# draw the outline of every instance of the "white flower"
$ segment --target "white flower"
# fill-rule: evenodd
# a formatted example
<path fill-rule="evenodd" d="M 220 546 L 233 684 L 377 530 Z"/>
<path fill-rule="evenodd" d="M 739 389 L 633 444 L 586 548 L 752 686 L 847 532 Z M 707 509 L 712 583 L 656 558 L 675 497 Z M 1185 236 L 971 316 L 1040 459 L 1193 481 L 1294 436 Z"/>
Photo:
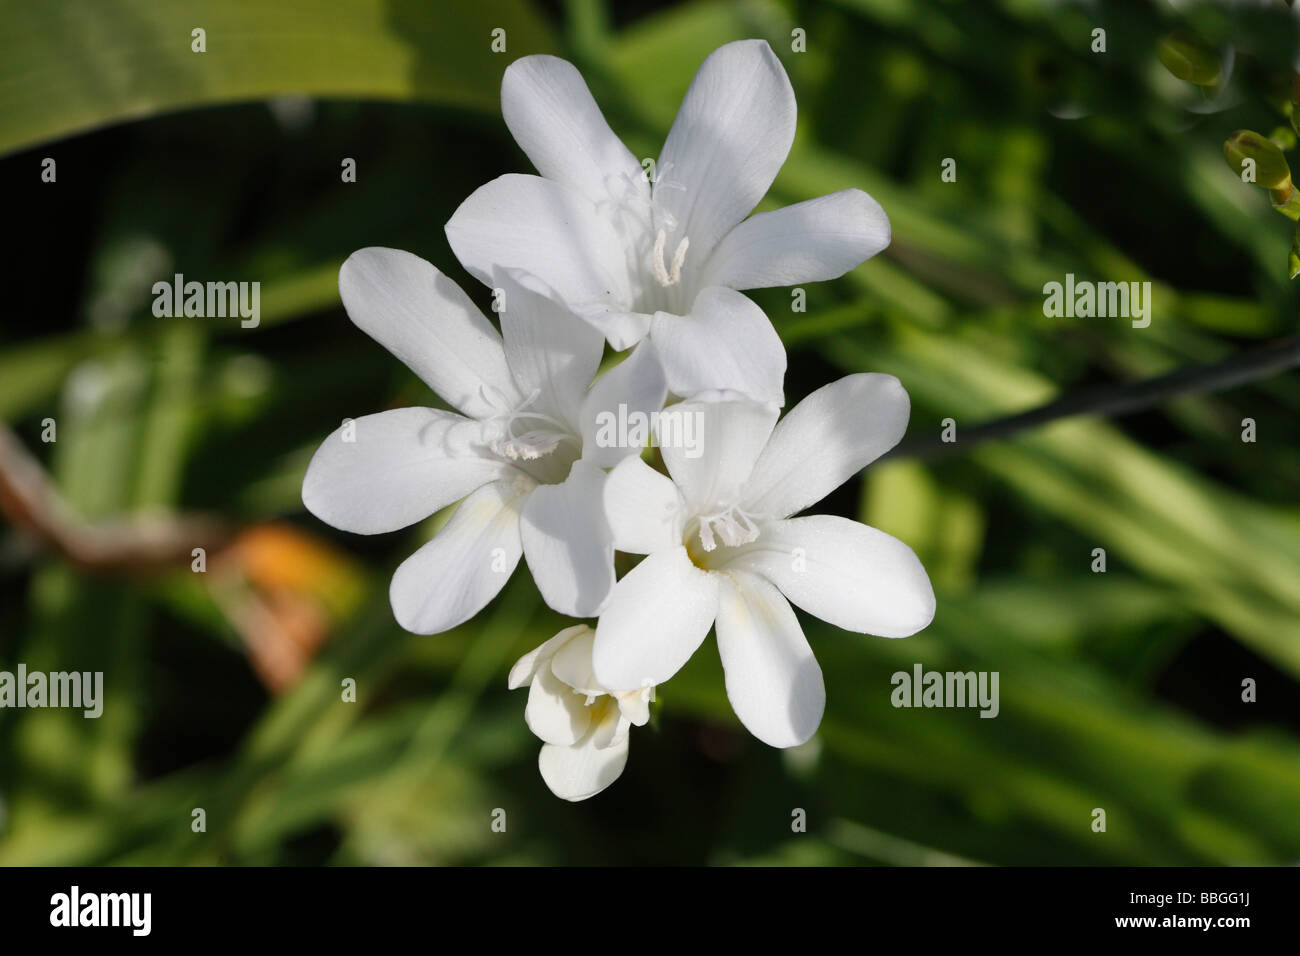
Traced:
<path fill-rule="evenodd" d="M 591 665 L 594 631 L 585 624 L 567 628 L 520 659 L 511 670 L 508 683 L 511 690 L 529 684 L 529 694 L 524 716 L 531 731 L 544 742 L 539 757 L 539 769 L 545 781 L 554 794 L 570 801 L 584 800 L 604 790 L 620 776 L 627 762 L 630 726 L 643 726 L 649 719 L 649 703 L 653 698 L 653 686 L 624 692 L 609 691 L 595 679 Z"/>
<path fill-rule="evenodd" d="M 468 271 L 489 284 L 495 266 L 515 267 L 543 279 L 568 308 L 599 328 L 620 351 L 650 336 L 660 356 L 671 392 L 688 397 L 706 389 L 729 388 L 758 401 L 781 405 L 786 356 L 781 341 L 760 308 L 735 290 L 790 285 L 838 277 L 889 245 L 890 225 L 878 202 L 853 188 L 746 219 L 770 186 L 791 148 L 797 107 L 785 69 L 765 41 L 749 40 L 727 44 L 709 55 L 693 79 L 649 181 L 640 163 L 609 128 L 576 67 L 564 60 L 542 55 L 521 58 L 506 70 L 502 86 L 502 112 L 508 128 L 541 175 L 507 174 L 481 187 L 462 204 L 445 228 L 454 252 Z"/>
<path fill-rule="evenodd" d="M 791 410 L 778 425 L 772 409 L 725 394 L 706 395 L 673 408 L 703 416 L 703 454 L 693 459 L 672 446 L 661 449 L 671 480 L 634 457 L 611 470 L 604 493 L 616 550 L 649 555 L 617 583 L 598 622 L 593 667 L 602 685 L 622 690 L 666 681 L 690 658 L 715 623 L 728 697 L 739 718 L 755 736 L 776 747 L 790 747 L 806 741 L 818 727 L 826 701 L 822 675 L 789 602 L 840 628 L 888 637 L 906 637 L 929 624 L 936 604 L 927 573 L 909 547 L 879 530 L 836 516 L 788 517 L 812 505 L 898 442 L 905 430 L 910 408 L 907 394 L 894 376 L 856 373 L 817 390 Z"/>
<path fill-rule="evenodd" d="M 399 566 L 391 582 L 390 599 L 399 624 L 416 633 L 439 633 L 470 619 L 500 591 L 523 554 L 546 602 L 558 612 L 584 618 L 598 612 L 614 582 L 612 540 L 600 506 L 605 470 L 637 449 L 598 447 L 593 439 L 599 414 L 622 405 L 648 413 L 662 406 L 666 387 L 654 356 L 640 349 L 592 384 L 605 344 L 597 331 L 500 273 L 495 280 L 507 295 L 499 333 L 455 283 L 422 258 L 396 249 L 370 248 L 355 252 L 340 269 L 340 293 L 351 320 L 413 370 L 458 413 L 429 408 L 403 408 L 365 416 L 334 431 L 315 453 L 303 482 L 303 503 L 316 517 L 342 530 L 370 535 L 404 528 L 461 499 L 465 499 L 438 534 Z"/>

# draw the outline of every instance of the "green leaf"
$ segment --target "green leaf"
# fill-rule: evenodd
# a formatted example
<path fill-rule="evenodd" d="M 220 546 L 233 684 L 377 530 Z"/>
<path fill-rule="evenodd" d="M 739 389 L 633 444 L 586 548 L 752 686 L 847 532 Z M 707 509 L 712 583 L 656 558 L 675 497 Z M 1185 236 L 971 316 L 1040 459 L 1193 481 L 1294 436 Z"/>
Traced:
<path fill-rule="evenodd" d="M 255 0 L 223 0 L 222 4 L 156 3 L 145 0 L 69 0 L 54 5 L 6 1 L 0 7 L 5 29 L 0 38 L 0 155 L 88 129 L 172 110 L 270 97 L 283 94 L 426 101 L 496 111 L 503 67 L 517 56 L 553 50 L 551 31 L 524 0 L 482 0 L 453 7 L 416 0 L 281 0 L 273 4 Z M 504 29 L 505 51 L 492 51 L 493 30 Z M 205 52 L 194 52 L 196 29 L 202 29 Z"/>

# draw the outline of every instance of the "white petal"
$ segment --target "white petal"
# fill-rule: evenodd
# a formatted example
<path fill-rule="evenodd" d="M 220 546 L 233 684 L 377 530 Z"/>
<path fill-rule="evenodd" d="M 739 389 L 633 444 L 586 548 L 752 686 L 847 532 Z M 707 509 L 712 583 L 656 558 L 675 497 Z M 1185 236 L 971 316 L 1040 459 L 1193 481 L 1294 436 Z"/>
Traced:
<path fill-rule="evenodd" d="M 567 479 L 558 485 L 539 485 L 529 496 L 523 508 L 520 526 L 523 546 L 529 568 L 546 603 L 557 612 L 575 617 L 589 617 L 598 613 L 614 584 L 613 542 L 603 511 L 604 473 L 581 460 L 574 464 Z"/>
<path fill-rule="evenodd" d="M 737 504 L 755 463 L 770 436 L 778 414 L 776 409 L 723 392 L 703 394 L 700 398 L 671 406 L 669 411 L 694 421 L 692 427 L 699 440 L 694 449 L 686 445 L 663 445 L 660 450 L 668 471 L 684 497 L 690 514 L 710 514 Z"/>
<path fill-rule="evenodd" d="M 584 458 L 599 467 L 607 468 L 635 453 L 639 453 L 649 435 L 638 444 L 632 444 L 634 423 L 640 421 L 648 425 L 651 415 L 662 408 L 666 395 L 666 382 L 655 350 L 643 344 L 634 349 L 630 355 L 595 381 L 584 401 L 581 416 Z M 621 421 L 629 427 L 621 430 L 618 426 Z"/>
<path fill-rule="evenodd" d="M 471 417 L 480 418 L 494 414 L 495 408 L 483 395 L 483 387 L 492 388 L 512 402 L 519 401 L 507 368 L 500 336 L 457 284 L 422 258 L 401 250 L 373 247 L 354 252 L 341 267 L 339 279 L 340 296 L 351 320 L 403 362 L 448 403 Z"/>
<path fill-rule="evenodd" d="M 539 669 L 545 666 L 549 667 L 550 660 L 559 649 L 579 634 L 592 630 L 588 625 L 580 624 L 563 629 L 541 645 L 521 657 L 513 666 L 508 677 L 508 687 L 512 690 L 532 681 Z"/>
<path fill-rule="evenodd" d="M 634 690 L 660 684 L 670 678 L 685 663 L 704 640 L 717 612 L 718 588 L 717 577 L 694 566 L 683 546 L 679 546 L 649 555 L 618 582 L 598 623 L 593 658 L 596 675 L 602 686 L 615 690 Z"/>
<path fill-rule="evenodd" d="M 709 389 L 730 389 L 757 401 L 781 407 L 784 403 L 783 382 L 787 361 L 785 348 L 767 316 L 756 304 L 739 292 L 719 286 L 712 286 L 699 292 L 688 315 L 657 312 L 651 326 L 651 338 L 662 362 L 670 391 L 686 398 Z"/>
<path fill-rule="evenodd" d="M 556 796 L 574 802 L 588 799 L 605 789 L 618 779 L 626 765 L 629 742 L 627 736 L 603 749 L 596 746 L 595 735 L 590 734 L 576 746 L 564 747 L 547 744 L 543 745 L 539 757 L 539 770 L 544 781 Z"/>
<path fill-rule="evenodd" d="M 625 743 L 632 724 L 611 697 L 600 702 L 603 707 L 601 719 L 592 729 L 592 743 L 597 747 L 603 749 L 621 743 Z"/>
<path fill-rule="evenodd" d="M 792 747 L 806 742 L 818 728 L 824 711 L 825 693 L 822 673 L 789 603 L 771 583 L 756 575 L 737 571 L 723 575 L 716 630 L 728 698 L 744 726 L 763 742 L 775 747 Z"/>
<path fill-rule="evenodd" d="M 592 663 L 592 656 L 594 644 L 594 632 L 589 629 L 586 633 L 579 635 L 559 649 L 551 661 L 550 670 L 553 676 L 573 691 L 578 692 L 579 699 L 604 696 L 606 692 L 596 679 Z"/>
<path fill-rule="evenodd" d="M 643 726 L 649 721 L 649 706 L 653 688 L 648 688 L 644 690 L 619 692 L 615 695 L 622 718 L 630 725 Z"/>
<path fill-rule="evenodd" d="M 651 317 L 631 312 L 631 288 L 624 242 L 605 216 L 601 216 L 594 204 L 573 189 L 540 177 L 508 173 L 482 186 L 461 204 L 446 226 L 446 234 L 453 251 L 467 271 L 490 286 L 495 268 L 518 269 L 543 279 L 569 308 L 603 331 L 617 350 L 627 348 L 646 335 Z"/>
<path fill-rule="evenodd" d="M 671 479 L 655 470 L 638 457 L 628 457 L 609 472 L 604 491 L 604 507 L 616 550 L 632 554 L 648 554 L 681 544 L 685 504 Z"/>
<path fill-rule="evenodd" d="M 390 599 L 397 622 L 408 631 L 421 634 L 441 633 L 470 619 L 500 591 L 517 564 L 522 553 L 519 528 L 520 490 L 511 482 L 493 482 L 466 498 L 439 533 L 398 567 L 390 584 Z"/>
<path fill-rule="evenodd" d="M 763 523 L 757 542 L 741 547 L 726 569 L 748 570 L 762 575 L 776 585 L 792 603 L 821 619 L 846 630 L 886 637 L 906 637 L 926 627 L 934 617 L 935 597 L 927 574 L 914 552 L 906 544 L 874 528 L 837 516 L 817 515 Z"/>
<path fill-rule="evenodd" d="M 457 501 L 488 482 L 501 478 L 512 470 L 508 464 L 484 455 L 472 439 L 478 435 L 479 424 L 454 413 L 426 408 L 402 408 L 365 416 L 341 427 L 324 440 L 312 458 L 303 481 L 302 496 L 305 507 L 319 519 L 339 529 L 364 534 L 388 532 L 408 526 Z"/>
<path fill-rule="evenodd" d="M 514 138 L 542 176 L 578 190 L 594 202 L 610 197 L 622 198 L 629 189 L 648 199 L 649 187 L 640 164 L 609 127 L 578 70 L 568 61 L 547 55 L 531 55 L 518 59 L 507 68 L 502 81 L 501 106 L 503 117 Z"/>
<path fill-rule="evenodd" d="M 636 345 L 648 336 L 653 315 L 631 311 L 620 304 L 610 305 L 599 301 L 595 303 L 576 303 L 569 306 L 575 313 L 601 331 L 615 351 L 623 351 Z"/>
<path fill-rule="evenodd" d="M 585 704 L 585 699 L 553 675 L 549 668 L 541 668 L 531 684 L 525 712 L 525 720 L 530 730 L 546 743 L 564 746 L 575 744 L 589 731 L 591 722 L 591 711 Z"/>
<path fill-rule="evenodd" d="M 553 417 L 576 430 L 582 403 L 599 367 L 604 347 L 604 336 L 587 322 L 577 317 L 547 294 L 550 290 L 529 274 L 500 269 L 495 280 L 505 292 L 504 307 L 500 314 L 507 363 L 518 388 L 527 396 L 535 391 L 539 394 L 531 408 Z"/>
<path fill-rule="evenodd" d="M 798 512 L 818 501 L 899 442 L 906 429 L 910 411 L 909 396 L 899 381 L 889 374 L 865 373 L 846 376 L 817 390 L 800 402 L 779 422 L 756 465 L 744 492 L 749 511 L 778 519 Z"/>
<path fill-rule="evenodd" d="M 892 236 L 888 218 L 880 204 L 860 189 L 848 189 L 769 212 L 760 213 L 739 224 L 724 237 L 709 259 L 702 282 L 740 289 L 788 286 L 837 278 L 888 247 Z"/>
<path fill-rule="evenodd" d="M 767 191 L 789 152 L 796 126 L 796 102 L 786 72 L 768 44 L 760 40 L 744 40 L 727 44 L 711 53 L 696 74 L 680 108 L 657 164 L 659 183 L 654 192 L 655 204 L 677 222 L 666 248 L 675 248 L 680 237 L 690 238 L 690 254 L 705 258 L 725 233 L 746 217 Z"/>

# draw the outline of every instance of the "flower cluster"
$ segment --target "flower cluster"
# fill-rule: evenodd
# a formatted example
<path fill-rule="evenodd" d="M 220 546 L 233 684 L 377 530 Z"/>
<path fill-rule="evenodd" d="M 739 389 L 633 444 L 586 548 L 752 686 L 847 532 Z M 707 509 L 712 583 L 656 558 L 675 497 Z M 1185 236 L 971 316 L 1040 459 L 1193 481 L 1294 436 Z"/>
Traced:
<path fill-rule="evenodd" d="M 303 502 L 321 521 L 367 535 L 401 529 L 461 501 L 448 523 L 395 571 L 389 592 L 395 617 L 409 631 L 432 635 L 470 620 L 499 592 L 522 557 L 548 606 L 562 614 L 597 622 L 567 628 L 515 664 L 509 686 L 529 685 L 526 722 L 543 743 L 539 764 L 545 782 L 561 798 L 583 800 L 613 783 L 626 764 L 630 726 L 646 723 L 654 690 L 683 666 L 714 628 L 733 709 L 752 734 L 777 748 L 802 744 L 820 724 L 825 698 L 823 678 L 791 604 L 843 629 L 900 638 L 928 625 L 935 601 L 927 575 L 911 549 L 883 532 L 837 516 L 798 516 L 899 441 L 909 417 L 909 398 L 895 377 L 853 374 L 813 392 L 779 420 L 787 355 L 769 319 L 741 290 L 838 278 L 889 244 L 889 219 L 869 195 L 854 189 L 750 216 L 785 160 L 795 132 L 795 100 L 785 71 L 766 42 L 741 40 L 716 50 L 699 68 L 656 163 L 640 164 L 609 128 L 578 71 L 563 59 L 530 55 L 510 65 L 502 82 L 502 111 L 509 129 L 541 175 L 504 175 L 472 193 L 445 227 L 460 264 L 492 289 L 500 331 L 453 281 L 416 255 L 383 247 L 359 250 L 341 267 L 340 293 L 350 319 L 414 371 L 452 410 L 405 407 L 349 421 L 320 446 L 303 481 Z M 646 557 L 617 579 L 614 552 Z M 610 428 L 613 420 L 655 423 L 648 431 Z M 601 373 L 607 344 L 617 362 Z"/>

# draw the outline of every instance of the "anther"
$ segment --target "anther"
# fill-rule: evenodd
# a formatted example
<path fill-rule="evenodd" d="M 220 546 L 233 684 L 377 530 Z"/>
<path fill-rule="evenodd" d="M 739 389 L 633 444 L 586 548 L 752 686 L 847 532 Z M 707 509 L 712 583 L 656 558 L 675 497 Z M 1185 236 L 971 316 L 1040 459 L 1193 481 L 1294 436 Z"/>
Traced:
<path fill-rule="evenodd" d="M 680 241 L 675 250 L 670 266 L 665 266 L 665 256 L 666 234 L 665 230 L 660 229 L 657 234 L 652 253 L 652 272 L 657 282 L 662 286 L 666 287 L 678 284 L 681 279 L 681 273 L 687 251 L 689 247 L 689 238 L 685 237 Z"/>
<path fill-rule="evenodd" d="M 689 243 L 689 237 L 683 237 L 675 251 L 670 270 L 669 282 L 674 285 L 679 283 L 681 278 L 681 273 Z"/>
<path fill-rule="evenodd" d="M 735 547 L 750 543 L 759 538 L 759 530 L 751 515 L 734 506 L 720 513 L 701 517 L 699 524 L 699 535 L 702 547 L 707 553 L 716 549 L 717 543 L 715 537 L 720 538 L 724 546 Z"/>

